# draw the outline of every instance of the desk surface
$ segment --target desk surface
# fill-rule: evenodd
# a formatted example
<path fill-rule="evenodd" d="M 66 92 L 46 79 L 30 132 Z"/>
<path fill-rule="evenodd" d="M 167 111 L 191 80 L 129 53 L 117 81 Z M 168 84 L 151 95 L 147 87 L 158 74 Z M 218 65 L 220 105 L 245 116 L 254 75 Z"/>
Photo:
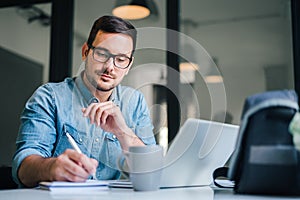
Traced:
<path fill-rule="evenodd" d="M 54 194 L 50 192 L 37 189 L 28 189 L 6 190 L 0 190 L 0 200 L 50 200 L 54 199 L 67 200 L 103 200 L 116 200 L 120 199 L 125 200 L 163 200 L 197 200 L 195 199 L 204 200 L 250 200 L 255 199 L 264 200 L 274 200 L 278 199 L 285 200 L 291 200 L 300 199 L 300 198 L 286 197 L 286 198 L 270 196 L 241 195 L 233 194 L 232 190 L 213 189 L 207 186 L 207 187 L 182 188 L 172 189 L 162 189 L 158 191 L 150 192 L 136 192 L 130 189 L 111 189 L 107 191 L 101 191 L 90 194 L 78 193 L 77 195 L 75 190 L 73 194 L 69 195 L 63 194 Z"/>

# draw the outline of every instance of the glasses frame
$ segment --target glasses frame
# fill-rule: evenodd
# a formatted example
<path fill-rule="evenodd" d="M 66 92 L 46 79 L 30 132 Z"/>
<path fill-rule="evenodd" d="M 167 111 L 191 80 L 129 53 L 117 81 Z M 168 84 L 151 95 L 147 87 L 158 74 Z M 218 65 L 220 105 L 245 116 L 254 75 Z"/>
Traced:
<path fill-rule="evenodd" d="M 113 58 L 113 62 L 114 66 L 120 69 L 125 69 L 129 67 L 132 61 L 132 55 L 129 57 L 123 54 L 119 55 L 121 54 L 114 54 L 110 53 L 107 49 L 99 47 L 95 47 L 92 45 L 88 44 L 89 49 L 92 49 L 93 53 L 92 51 L 92 56 L 94 60 L 101 63 L 105 63 L 111 58 Z M 108 56 L 107 60 L 103 62 L 96 59 L 95 59 L 94 55 L 95 51 L 95 49 L 102 50 L 106 51 L 106 52 Z M 121 67 L 116 65 L 115 62 L 115 57 L 117 57 L 118 56 L 123 56 L 129 59 L 129 62 L 127 66 L 125 67 Z"/>

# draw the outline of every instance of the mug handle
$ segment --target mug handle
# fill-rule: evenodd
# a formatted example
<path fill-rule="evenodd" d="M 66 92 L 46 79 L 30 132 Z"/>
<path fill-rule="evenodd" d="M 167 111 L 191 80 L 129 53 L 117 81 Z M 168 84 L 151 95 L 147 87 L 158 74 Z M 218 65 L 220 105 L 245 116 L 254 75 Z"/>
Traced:
<path fill-rule="evenodd" d="M 118 168 L 121 172 L 122 174 L 125 178 L 129 179 L 128 165 L 126 160 L 126 156 L 127 158 L 129 154 L 128 153 L 124 153 L 120 155 L 117 160 L 117 164 Z"/>

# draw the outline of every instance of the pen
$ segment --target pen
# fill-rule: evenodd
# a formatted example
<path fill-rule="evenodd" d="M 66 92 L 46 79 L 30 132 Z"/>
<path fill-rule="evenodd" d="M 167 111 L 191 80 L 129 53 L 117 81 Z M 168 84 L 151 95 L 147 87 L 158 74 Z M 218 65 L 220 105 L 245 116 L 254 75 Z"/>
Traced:
<path fill-rule="evenodd" d="M 67 138 L 71 145 L 78 153 L 82 153 L 82 152 L 71 135 L 67 132 L 66 133 Z M 92 178 L 95 180 L 97 180 L 95 173 L 93 175 L 92 173 Z"/>

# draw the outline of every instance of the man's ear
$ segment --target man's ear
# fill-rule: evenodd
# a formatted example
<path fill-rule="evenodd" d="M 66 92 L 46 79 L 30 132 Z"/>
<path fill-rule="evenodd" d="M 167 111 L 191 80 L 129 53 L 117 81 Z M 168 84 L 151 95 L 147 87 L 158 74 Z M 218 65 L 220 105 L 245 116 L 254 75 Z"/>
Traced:
<path fill-rule="evenodd" d="M 88 50 L 89 50 L 87 43 L 85 42 L 82 46 L 82 60 L 85 60 L 88 54 Z"/>

